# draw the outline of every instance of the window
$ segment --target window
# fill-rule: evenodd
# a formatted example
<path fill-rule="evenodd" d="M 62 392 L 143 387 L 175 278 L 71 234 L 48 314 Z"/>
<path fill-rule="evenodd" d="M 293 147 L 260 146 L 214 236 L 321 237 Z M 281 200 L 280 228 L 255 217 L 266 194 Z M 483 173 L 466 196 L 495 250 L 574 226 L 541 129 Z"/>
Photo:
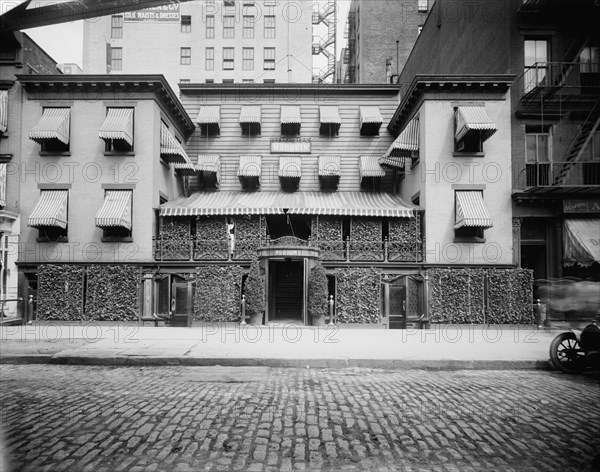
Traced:
<path fill-rule="evenodd" d="M 191 63 L 191 48 L 187 47 L 184 47 L 180 48 L 180 64 L 183 65 L 190 65 Z"/>
<path fill-rule="evenodd" d="M 268 84 L 274 84 L 276 82 L 275 79 L 263 79 L 263 83 Z"/>
<path fill-rule="evenodd" d="M 580 66 L 580 73 L 600 73 L 600 47 L 596 46 L 594 47 L 585 47 L 582 51 L 579 58 Z"/>
<path fill-rule="evenodd" d="M 191 31 L 191 16 L 187 15 L 182 15 L 181 18 L 181 32 L 184 33 L 190 33 Z"/>
<path fill-rule="evenodd" d="M 205 79 L 205 83 L 210 84 L 214 83 L 214 79 Z"/>
<path fill-rule="evenodd" d="M 250 15 L 245 15 L 243 18 L 243 38 L 246 39 L 252 39 L 255 37 L 254 32 L 255 17 Z"/>
<path fill-rule="evenodd" d="M 225 15 L 223 18 L 223 39 L 233 39 L 235 36 L 235 15 Z"/>
<path fill-rule="evenodd" d="M 526 186 L 541 186 L 550 184 L 551 159 L 550 148 L 550 143 L 551 139 L 549 126 L 537 126 L 527 125 L 525 130 L 526 136 Z"/>
<path fill-rule="evenodd" d="M 223 49 L 223 70 L 233 70 L 234 68 L 234 48 L 230 47 L 226 47 L 224 48 Z"/>
<path fill-rule="evenodd" d="M 427 12 L 428 10 L 428 0 L 418 0 L 418 12 Z"/>
<path fill-rule="evenodd" d="M 110 57 L 109 60 L 109 72 L 120 71 L 122 70 L 122 47 L 110 47 L 109 52 Z"/>
<path fill-rule="evenodd" d="M 243 62 L 242 66 L 243 70 L 254 70 L 254 48 L 243 48 L 242 53 L 243 51 Z"/>
<path fill-rule="evenodd" d="M 115 39 L 119 39 L 123 38 L 123 15 L 112 15 L 111 20 L 111 38 Z"/>
<path fill-rule="evenodd" d="M 224 79 L 223 78 L 222 83 L 226 84 L 224 83 L 234 83 L 234 79 Z"/>
<path fill-rule="evenodd" d="M 275 48 L 266 48 L 268 47 L 264 48 L 264 70 L 275 70 Z"/>
<path fill-rule="evenodd" d="M 205 70 L 210 71 L 214 70 L 214 48 L 212 47 L 206 47 L 205 50 Z"/>
<path fill-rule="evenodd" d="M 106 190 L 103 204 L 96 215 L 96 226 L 103 229 L 103 233 L 102 242 L 124 241 L 122 240 L 130 241 L 132 233 L 132 190 Z"/>
<path fill-rule="evenodd" d="M 105 153 L 129 153 L 133 152 L 134 138 L 134 108 L 117 108 L 109 107 L 106 111 L 106 117 L 99 131 L 99 137 L 105 141 Z"/>
<path fill-rule="evenodd" d="M 254 79 L 242 79 L 242 83 L 246 83 L 250 84 L 254 83 Z"/>
<path fill-rule="evenodd" d="M 275 16 L 273 15 L 265 15 L 264 20 L 264 38 L 270 39 L 275 38 Z"/>
<path fill-rule="evenodd" d="M 417 35 L 420 35 L 422 31 L 423 27 L 423 25 L 419 25 L 417 28 Z"/>
<path fill-rule="evenodd" d="M 227 8 L 235 7 L 235 0 L 224 0 L 224 6 Z"/>
<path fill-rule="evenodd" d="M 29 138 L 37 142 L 41 145 L 40 153 L 68 153 L 70 149 L 70 108 L 59 108 L 49 107 L 43 109 L 42 116 L 39 121 L 30 131 Z"/>
<path fill-rule="evenodd" d="M 548 41 L 544 39 L 526 39 L 524 42 L 524 92 L 529 92 L 539 85 L 543 84 L 547 74 L 548 62 Z"/>
<path fill-rule="evenodd" d="M 188 84 L 190 83 L 190 79 L 180 79 L 179 82 L 181 84 Z"/>
<path fill-rule="evenodd" d="M 207 15 L 206 18 L 206 38 L 209 39 L 214 39 L 215 37 L 215 19 L 214 15 Z"/>
<path fill-rule="evenodd" d="M 493 227 L 493 221 L 483 199 L 483 191 L 479 190 L 456 190 L 454 206 L 455 208 L 455 222 L 454 227 L 455 237 L 454 242 L 473 243 L 485 243 L 484 230 Z"/>
<path fill-rule="evenodd" d="M 592 136 L 586 148 L 583 153 L 582 158 L 583 162 L 582 165 L 583 185 L 600 185 L 600 131 L 596 131 Z"/>

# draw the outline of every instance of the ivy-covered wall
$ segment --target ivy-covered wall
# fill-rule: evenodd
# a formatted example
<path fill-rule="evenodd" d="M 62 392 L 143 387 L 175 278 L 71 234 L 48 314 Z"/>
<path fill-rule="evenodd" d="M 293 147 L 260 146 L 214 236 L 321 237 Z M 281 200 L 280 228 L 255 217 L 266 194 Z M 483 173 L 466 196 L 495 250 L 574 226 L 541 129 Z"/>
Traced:
<path fill-rule="evenodd" d="M 388 261 L 392 261 L 417 262 L 422 260 L 422 238 L 420 224 L 420 214 L 415 217 L 409 218 L 389 218 L 389 225 Z"/>
<path fill-rule="evenodd" d="M 312 217 L 312 239 L 317 240 L 320 251 L 320 255 L 323 260 L 346 260 L 344 248 L 342 224 L 342 219 L 338 217 L 320 216 Z"/>
<path fill-rule="evenodd" d="M 350 256 L 351 260 L 383 260 L 382 235 L 382 218 L 353 217 L 351 223 L 350 242 Z"/>
<path fill-rule="evenodd" d="M 138 320 L 140 312 L 140 296 L 141 278 L 140 269 L 134 266 L 122 265 L 114 266 L 94 265 L 87 268 L 86 309 L 86 319 L 98 321 L 133 321 Z"/>
<path fill-rule="evenodd" d="M 194 296 L 193 316 L 195 320 L 216 322 L 239 321 L 241 314 L 241 303 L 240 294 L 242 279 L 245 270 L 240 266 L 222 266 L 212 265 L 197 268 L 196 277 L 196 290 Z"/>
<path fill-rule="evenodd" d="M 430 321 L 436 323 L 507 323 L 528 324 L 533 322 L 532 304 L 533 300 L 533 278 L 532 271 L 525 269 L 486 269 L 469 268 L 465 269 L 433 269 L 428 271 L 429 281 L 429 309 Z"/>
<path fill-rule="evenodd" d="M 262 216 L 254 215 L 245 215 L 232 218 L 235 230 L 235 242 L 233 254 L 233 259 L 244 260 L 249 260 L 256 256 L 256 251 L 259 246 L 261 240 L 264 239 L 266 232 L 266 227 Z"/>
<path fill-rule="evenodd" d="M 227 260 L 229 256 L 229 238 L 227 230 L 227 221 L 225 216 L 201 216 L 197 218 L 196 227 L 196 238 L 194 248 L 194 259 L 199 260 Z"/>
<path fill-rule="evenodd" d="M 164 217 L 161 219 L 160 238 L 157 245 L 157 260 L 190 260 L 190 221 L 188 218 L 174 217 Z"/>
<path fill-rule="evenodd" d="M 78 321 L 84 319 L 83 309 L 84 279 L 85 270 L 83 266 L 67 265 L 44 265 L 39 267 L 38 272 L 37 313 L 37 319 L 45 320 Z"/>
<path fill-rule="evenodd" d="M 336 290 L 337 294 L 336 307 L 336 312 L 337 322 L 342 323 L 362 323 L 371 324 L 380 322 L 381 277 L 380 272 L 372 268 L 348 268 L 336 270 Z"/>

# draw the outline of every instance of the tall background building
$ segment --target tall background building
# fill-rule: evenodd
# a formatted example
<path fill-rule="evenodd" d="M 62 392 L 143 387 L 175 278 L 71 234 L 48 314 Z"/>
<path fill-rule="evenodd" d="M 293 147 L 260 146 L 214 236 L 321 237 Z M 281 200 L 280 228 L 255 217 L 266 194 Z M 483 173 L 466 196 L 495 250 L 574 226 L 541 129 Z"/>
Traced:
<path fill-rule="evenodd" d="M 144 10 L 128 12 L 86 21 L 84 26 L 83 71 L 90 74 L 102 74 L 159 73 L 164 75 L 173 88 L 179 83 L 227 82 L 244 83 L 309 83 L 312 79 L 312 2 L 280 0 L 199 0 L 177 4 L 171 4 Z"/>
<path fill-rule="evenodd" d="M 345 83 L 391 83 L 395 82 L 410 54 L 434 0 L 352 0 L 348 16 L 345 35 L 348 41 L 346 57 L 347 67 L 344 75 L 337 81 Z"/>

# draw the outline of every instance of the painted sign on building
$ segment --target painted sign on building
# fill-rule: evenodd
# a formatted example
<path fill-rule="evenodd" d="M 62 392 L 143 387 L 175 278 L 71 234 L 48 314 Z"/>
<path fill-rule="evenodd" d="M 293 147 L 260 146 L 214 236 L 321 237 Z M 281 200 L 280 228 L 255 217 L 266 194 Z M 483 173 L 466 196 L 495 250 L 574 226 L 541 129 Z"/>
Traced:
<path fill-rule="evenodd" d="M 169 4 L 128 12 L 124 12 L 123 21 L 128 22 L 155 21 L 180 22 L 180 3 Z"/>

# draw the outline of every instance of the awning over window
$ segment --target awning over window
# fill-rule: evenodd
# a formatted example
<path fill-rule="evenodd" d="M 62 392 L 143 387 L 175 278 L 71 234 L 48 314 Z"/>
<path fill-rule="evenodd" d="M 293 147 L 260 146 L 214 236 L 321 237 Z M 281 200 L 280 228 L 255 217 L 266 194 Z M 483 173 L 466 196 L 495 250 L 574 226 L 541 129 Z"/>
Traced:
<path fill-rule="evenodd" d="M 212 155 L 199 155 L 198 158 L 196 168 L 198 171 L 216 173 L 218 174 L 220 171 L 220 155 L 216 154 Z"/>
<path fill-rule="evenodd" d="M 331 105 L 327 106 L 320 106 L 320 124 L 337 125 L 341 125 L 341 119 L 339 114 L 338 105 Z"/>
<path fill-rule="evenodd" d="M 360 155 L 359 158 L 359 168 L 360 178 L 362 179 L 366 177 L 381 177 L 385 176 L 385 170 L 380 166 L 379 161 L 380 156 L 376 155 Z"/>
<path fill-rule="evenodd" d="M 481 191 L 456 191 L 456 197 L 455 220 L 455 229 L 466 227 L 491 228 L 493 225 L 492 219 L 483 201 L 483 196 Z"/>
<path fill-rule="evenodd" d="M 160 150 L 161 155 L 170 163 L 192 163 L 182 146 L 175 138 L 164 123 L 161 123 Z"/>
<path fill-rule="evenodd" d="M 391 167 L 404 168 L 405 164 L 405 157 L 411 157 L 411 153 L 419 150 L 419 119 L 412 119 L 409 123 L 399 135 L 385 153 L 379 160 L 379 164 L 386 165 Z"/>
<path fill-rule="evenodd" d="M 281 105 L 281 124 L 284 125 L 296 124 L 299 125 L 301 124 L 301 119 L 300 106 L 290 105 Z"/>
<path fill-rule="evenodd" d="M 99 137 L 105 140 L 111 140 L 118 139 L 126 141 L 131 147 L 133 144 L 133 108 L 109 108 L 107 115 L 99 131 Z"/>
<path fill-rule="evenodd" d="M 241 155 L 240 157 L 238 175 L 240 177 L 261 177 L 261 171 L 262 157 L 259 155 Z"/>
<path fill-rule="evenodd" d="M 596 218 L 590 218 L 588 219 L 565 219 L 564 224 L 563 247 L 563 265 L 570 266 L 577 264 L 587 268 L 595 262 L 600 264 L 600 219 Z"/>
<path fill-rule="evenodd" d="M 199 125 L 211 125 L 215 126 L 220 127 L 220 106 L 201 106 L 196 120 Z"/>
<path fill-rule="evenodd" d="M 340 176 L 341 174 L 340 159 L 342 158 L 338 155 L 324 155 L 319 157 L 319 176 L 325 177 L 332 176 Z"/>
<path fill-rule="evenodd" d="M 8 91 L 4 90 L 0 92 L 0 132 L 4 134 L 7 130 L 8 122 Z"/>
<path fill-rule="evenodd" d="M 45 108 L 41 119 L 32 129 L 29 135 L 30 139 L 40 143 L 44 140 L 49 139 L 57 139 L 65 144 L 69 143 L 70 112 L 70 108 Z"/>
<path fill-rule="evenodd" d="M 240 124 L 256 124 L 261 125 L 261 105 L 253 105 L 251 106 L 242 106 L 239 120 Z"/>
<path fill-rule="evenodd" d="M 131 230 L 132 224 L 132 191 L 128 190 L 107 190 L 105 196 L 103 204 L 95 217 L 95 223 L 97 227 L 105 228 L 110 227 L 122 227 Z"/>
<path fill-rule="evenodd" d="M 181 175 L 188 175 L 192 176 L 197 174 L 198 170 L 194 164 L 190 162 L 185 162 L 187 163 L 178 163 L 174 164 L 174 168 L 177 173 Z"/>
<path fill-rule="evenodd" d="M 490 138 L 497 130 L 497 126 L 489 117 L 486 112 L 485 107 L 481 106 L 462 106 L 457 108 L 456 113 L 456 133 L 455 137 L 456 141 L 460 141 L 466 135 L 471 132 L 480 132 L 481 140 L 484 141 Z"/>
<path fill-rule="evenodd" d="M 28 219 L 28 226 L 35 227 L 43 227 L 45 226 L 67 228 L 67 212 L 68 190 L 43 190 L 41 195 L 34 209 Z"/>
<path fill-rule="evenodd" d="M 398 197 L 385 193 L 345 192 L 326 193 L 322 192 L 296 192 L 292 193 L 282 192 L 219 192 L 203 194 L 195 194 L 188 198 L 183 197 L 166 203 L 161 206 L 160 212 L 161 216 L 229 215 L 265 214 L 283 214 L 286 208 L 288 214 L 336 215 L 345 216 L 398 217 L 412 217 L 418 208 L 408 204 Z"/>
<path fill-rule="evenodd" d="M 360 106 L 359 112 L 360 118 L 361 133 L 367 131 L 377 133 L 383 121 L 380 111 L 378 106 Z"/>
<path fill-rule="evenodd" d="M 279 177 L 292 178 L 301 178 L 301 158 L 297 157 L 281 156 L 280 159 L 279 173 Z"/>

